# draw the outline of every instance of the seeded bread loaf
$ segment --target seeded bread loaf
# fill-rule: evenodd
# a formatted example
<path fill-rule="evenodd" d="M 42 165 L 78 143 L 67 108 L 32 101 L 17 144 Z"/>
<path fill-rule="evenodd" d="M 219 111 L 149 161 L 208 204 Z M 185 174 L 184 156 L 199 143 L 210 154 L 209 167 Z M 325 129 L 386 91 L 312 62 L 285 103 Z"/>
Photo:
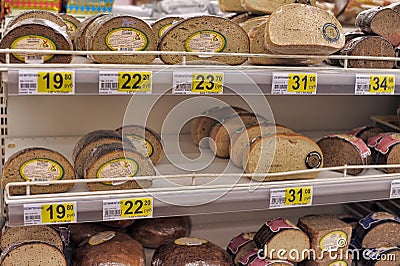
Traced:
<path fill-rule="evenodd" d="M 68 226 L 70 234 L 70 241 L 74 246 L 78 246 L 92 236 L 100 232 L 109 230 L 109 227 L 106 226 L 100 223 L 73 223 Z"/>
<path fill-rule="evenodd" d="M 66 23 L 67 31 L 72 41 L 75 39 L 75 35 L 77 30 L 81 23 L 80 20 L 69 14 L 63 13 L 64 14 L 60 14 L 60 16 L 64 21 Z"/>
<path fill-rule="evenodd" d="M 249 143 L 249 153 L 243 153 L 242 163 L 246 173 L 273 173 L 290 171 L 322 168 L 325 160 L 323 158 L 322 151 L 315 142 L 307 137 L 298 134 L 280 133 L 257 137 Z M 260 181 L 270 181 L 294 179 L 304 179 L 315 178 L 319 174 L 318 170 L 314 172 L 291 175 L 286 175 L 262 178 L 263 177 L 253 177 L 253 179 Z"/>
<path fill-rule="evenodd" d="M 262 256 L 262 252 L 260 255 L 260 250 L 256 249 L 252 249 L 242 256 L 238 262 L 237 266 L 294 266 L 294 264 L 288 261 L 282 260 L 277 260 L 263 259 Z"/>
<path fill-rule="evenodd" d="M 278 10 L 271 14 L 267 22 L 265 33 L 265 47 L 273 53 L 282 54 L 317 55 L 329 55 L 341 49 L 345 45 L 344 31 L 338 20 L 328 12 L 322 9 L 312 6 L 300 4 L 290 4 L 280 7 Z"/>
<path fill-rule="evenodd" d="M 67 26 L 63 19 L 57 14 L 48 11 L 42 10 L 27 10 L 14 17 L 14 18 L 7 23 L 5 31 L 9 30 L 13 26 L 22 22 L 25 20 L 30 19 L 44 19 L 48 21 L 50 21 L 58 25 L 63 31 L 67 31 Z M 28 33 L 33 33 L 32 31 L 28 31 Z"/>
<path fill-rule="evenodd" d="M 295 262 L 303 261 L 306 257 L 306 251 L 310 249 L 310 239 L 304 232 L 290 221 L 283 218 L 275 218 L 275 219 L 267 221 L 257 232 L 254 237 L 254 241 L 257 247 L 264 250 L 264 256 L 268 259 L 276 260 L 277 259 L 282 259 L 282 257 L 288 258 L 288 260 Z M 278 250 L 283 249 L 285 254 L 278 255 Z M 293 254 L 289 254 L 293 249 L 298 256 L 293 256 Z"/>
<path fill-rule="evenodd" d="M 189 236 L 191 229 L 191 222 L 190 217 L 186 216 L 180 216 L 176 217 L 155 218 L 151 219 L 143 219 L 137 220 L 137 222 L 128 228 L 128 234 L 133 238 L 140 242 L 144 247 L 149 248 L 157 248 L 164 242 L 170 240 L 174 240 L 181 237 Z"/>
<path fill-rule="evenodd" d="M 239 0 L 219 0 L 219 6 L 221 11 L 226 12 L 246 12 L 247 10 L 241 5 L 241 1 Z"/>
<path fill-rule="evenodd" d="M 13 182 L 42 181 L 69 180 L 75 179 L 74 169 L 68 160 L 59 152 L 45 148 L 37 147 L 32 147 L 21 150 L 10 156 L 3 167 L 2 185 L 3 189 L 8 183 Z M 35 194 L 52 193 L 65 192 L 73 187 L 73 182 L 69 184 L 34 185 L 30 186 L 30 193 Z M 23 186 L 21 187 L 10 187 L 10 194 L 25 194 L 27 189 Z"/>
<path fill-rule="evenodd" d="M 124 265 L 145 266 L 145 255 L 144 250 L 140 243 L 127 235 L 128 234 L 112 231 L 104 231 L 92 236 L 88 239 L 87 243 L 78 248 L 75 253 L 74 260 L 76 266 L 110 265 Z"/>
<path fill-rule="evenodd" d="M 150 158 L 151 162 L 155 165 L 162 159 L 163 155 L 163 145 L 160 136 L 155 132 L 148 128 L 142 126 L 136 125 L 126 125 L 115 130 L 119 133 L 124 137 L 130 140 L 137 151 L 145 157 Z"/>
<path fill-rule="evenodd" d="M 249 53 L 249 39 L 246 32 L 238 25 L 228 19 L 215 16 L 201 16 L 186 19 L 178 22 L 168 29 L 159 41 L 158 48 L 159 51 L 176 51 L 199 52 L 208 52 L 241 53 Z M 201 57 L 193 55 L 186 55 L 186 61 L 201 60 L 212 61 L 229 65 L 240 65 L 248 59 L 246 57 L 232 56 L 221 56 Z M 160 55 L 161 60 L 167 64 L 181 64 L 183 61 L 183 56 L 173 55 Z"/>
<path fill-rule="evenodd" d="M 75 145 L 73 149 L 72 159 L 74 164 L 74 168 L 76 173 L 79 178 L 83 178 L 84 174 L 84 169 L 83 169 L 85 161 L 91 152 L 100 146 L 104 144 L 113 143 L 122 143 L 122 136 L 117 132 L 113 130 L 106 130 L 100 129 L 102 130 L 98 130 L 92 131 L 88 133 L 81 137 Z"/>
<path fill-rule="evenodd" d="M 1 260 L 1 266 L 15 266 L 19 265 L 40 266 L 44 265 L 59 266 L 67 266 L 67 262 L 62 252 L 56 247 L 44 242 L 32 241 L 30 242 L 22 243 L 11 247 L 2 253 Z"/>
<path fill-rule="evenodd" d="M 376 8 L 372 8 L 361 12 L 357 15 L 355 23 L 356 27 L 358 27 L 363 31 L 370 34 L 375 34 L 380 36 L 384 38 L 390 42 L 394 46 L 398 46 L 400 43 L 400 15 L 390 7 L 378 7 Z"/>
<path fill-rule="evenodd" d="M 296 3 L 301 2 L 299 3 L 307 4 L 307 1 L 287 0 L 269 0 L 265 1 L 259 0 L 241 0 L 241 3 L 244 8 L 249 11 L 256 14 L 270 14 L 274 12 L 280 7 L 287 4 Z M 316 1 L 314 0 L 310 0 L 310 4 L 314 6 L 316 5 Z"/>
<path fill-rule="evenodd" d="M 0 42 L 0 49 L 21 49 L 44 50 L 73 50 L 72 43 L 66 31 L 56 24 L 51 21 L 35 18 L 37 19 L 26 19 L 8 28 Z M 10 63 L 25 63 L 31 56 L 37 61 L 45 63 L 70 63 L 72 60 L 72 55 L 61 55 L 45 54 L 47 55 L 34 54 L 12 53 L 10 56 Z M 4 63 L 6 60 L 5 54 L 0 54 L 0 61 Z"/>
<path fill-rule="evenodd" d="M 87 37 L 86 35 L 88 27 L 89 26 L 98 18 L 102 16 L 104 16 L 107 14 L 102 13 L 87 17 L 86 19 L 82 21 L 78 28 L 77 28 L 74 41 L 74 45 L 76 50 L 84 51 L 87 50 L 86 45 L 86 41 Z"/>
<path fill-rule="evenodd" d="M 150 26 L 144 21 L 135 17 L 127 15 L 107 15 L 98 18 L 92 22 L 91 26 L 88 26 L 86 34 L 86 47 L 88 51 L 152 51 L 156 50 L 156 37 Z M 90 55 L 89 57 L 98 63 L 133 64 L 149 64 L 155 59 L 156 55 Z"/>
<path fill-rule="evenodd" d="M 364 126 L 362 127 L 356 128 L 351 130 L 348 134 L 353 135 L 357 137 L 362 139 L 365 143 L 367 143 L 369 138 L 370 138 L 384 132 L 384 130 L 378 127 L 372 126 Z"/>
<path fill-rule="evenodd" d="M 22 243 L 32 241 L 37 241 L 46 242 L 56 247 L 63 252 L 64 248 L 64 244 L 62 239 L 60 235 L 57 230 L 50 226 L 44 225 L 24 226 L 20 226 L 12 227 L 5 225 L 2 230 L 0 241 L 0 246 L 1 250 L 5 250 L 11 246 Z"/>
<path fill-rule="evenodd" d="M 377 164 L 400 164 L 400 133 L 395 133 L 389 134 L 383 136 L 379 142 L 375 147 L 376 155 L 376 160 Z M 388 168 L 384 170 L 388 173 L 400 173 L 400 168 Z"/>
<path fill-rule="evenodd" d="M 332 256 L 346 254 L 348 249 L 349 243 L 352 236 L 352 227 L 333 215 L 310 215 L 299 218 L 297 226 L 301 229 L 310 237 L 311 245 L 311 249 L 316 252 L 311 259 L 316 260 L 330 259 L 331 253 Z"/>
<path fill-rule="evenodd" d="M 204 239 L 189 237 L 184 237 L 173 240 L 167 241 L 157 248 L 152 258 L 151 265 L 154 266 L 166 266 L 189 265 L 209 265 L 228 266 L 232 266 L 232 260 L 227 252 L 215 244 Z"/>
<path fill-rule="evenodd" d="M 156 36 L 157 42 L 158 42 L 161 37 L 166 30 L 170 27 L 172 26 L 172 24 L 183 19 L 182 17 L 172 16 L 174 17 L 164 17 L 156 21 L 151 25 L 152 29 Z"/>
<path fill-rule="evenodd" d="M 317 143 L 321 149 L 325 160 L 325 166 L 328 167 L 350 165 L 365 165 L 370 163 L 371 159 L 371 152 L 367 145 L 359 138 L 352 135 L 346 134 L 336 134 L 323 137 Z M 347 172 L 352 175 L 356 175 L 360 174 L 365 170 L 361 169 L 348 169 Z"/>

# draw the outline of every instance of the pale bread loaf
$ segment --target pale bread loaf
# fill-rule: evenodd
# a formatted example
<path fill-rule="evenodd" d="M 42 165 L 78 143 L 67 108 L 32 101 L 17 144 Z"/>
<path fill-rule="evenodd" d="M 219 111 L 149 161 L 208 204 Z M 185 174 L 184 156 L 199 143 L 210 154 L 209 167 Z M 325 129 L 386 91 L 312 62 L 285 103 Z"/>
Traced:
<path fill-rule="evenodd" d="M 247 10 L 241 5 L 241 1 L 239 0 L 219 0 L 219 6 L 221 11 L 226 12 L 246 12 Z"/>
<path fill-rule="evenodd" d="M 239 24 L 248 34 L 252 28 L 259 25 L 264 22 L 265 22 L 268 17 L 268 15 L 264 15 L 266 16 L 257 16 L 249 19 L 244 22 Z"/>
<path fill-rule="evenodd" d="M 258 14 L 270 14 L 277 10 L 281 6 L 293 3 L 297 3 L 299 2 L 304 4 L 308 4 L 306 0 L 302 1 L 294 0 L 239 0 L 241 1 L 241 5 L 247 10 L 253 13 Z M 314 6 L 316 5 L 316 0 L 310 0 L 310 4 Z"/>

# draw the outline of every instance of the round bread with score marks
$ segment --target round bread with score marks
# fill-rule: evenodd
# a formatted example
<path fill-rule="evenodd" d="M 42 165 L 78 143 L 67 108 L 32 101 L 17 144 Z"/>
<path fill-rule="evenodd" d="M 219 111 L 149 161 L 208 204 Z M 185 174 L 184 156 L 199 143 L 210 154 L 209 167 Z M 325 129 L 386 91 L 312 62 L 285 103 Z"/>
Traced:
<path fill-rule="evenodd" d="M 252 140 L 249 144 L 249 152 L 243 154 L 243 166 L 246 173 L 277 173 L 281 172 L 322 168 L 324 164 L 324 160 L 322 151 L 314 141 L 305 136 L 299 134 L 281 133 L 261 136 Z M 294 179 L 305 179 L 316 178 L 320 171 L 312 171 L 314 172 L 282 175 L 278 176 L 260 177 L 252 177 L 258 181 L 272 181 Z"/>
<path fill-rule="evenodd" d="M 164 33 L 159 42 L 158 47 L 158 51 L 175 51 L 198 52 L 212 52 L 217 53 L 221 52 L 228 53 L 248 53 L 250 48 L 249 43 L 249 39 L 246 32 L 237 24 L 227 19 L 215 16 L 200 16 L 185 19 L 180 21 L 173 25 Z M 201 57 L 194 55 L 185 55 L 185 61 L 201 60 L 202 62 L 207 61 L 212 61 L 229 65 L 239 65 L 245 62 L 248 58 L 239 56 L 219 56 Z M 160 55 L 161 60 L 167 64 L 181 64 L 183 61 L 183 56 L 179 55 L 165 55 Z"/>
<path fill-rule="evenodd" d="M 69 180 L 75 179 L 75 173 L 71 164 L 68 159 L 58 152 L 47 148 L 39 147 L 33 147 L 18 151 L 8 158 L 3 168 L 2 184 L 3 188 L 10 182 L 44 181 Z M 65 192 L 74 186 L 73 182 L 68 184 L 33 185 L 30 186 L 30 193 L 33 194 L 54 193 Z M 15 195 L 20 194 L 26 194 L 26 189 L 25 185 L 20 187 L 10 187 L 10 193 Z"/>

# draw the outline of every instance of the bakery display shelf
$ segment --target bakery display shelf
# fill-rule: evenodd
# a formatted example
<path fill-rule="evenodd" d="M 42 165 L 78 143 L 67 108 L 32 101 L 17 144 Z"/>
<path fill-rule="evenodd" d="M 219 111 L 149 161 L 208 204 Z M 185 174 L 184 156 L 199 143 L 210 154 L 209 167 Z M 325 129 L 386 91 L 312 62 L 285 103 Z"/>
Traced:
<path fill-rule="evenodd" d="M 199 168 L 200 162 L 184 163 L 180 166 L 174 165 L 165 158 L 156 166 L 159 176 L 141 177 L 137 179 L 153 179 L 153 185 L 143 190 L 125 190 L 89 192 L 86 185 L 89 182 L 98 182 L 98 179 L 86 180 L 81 179 L 73 181 L 52 181 L 61 183 L 74 182 L 74 186 L 69 192 L 63 193 L 32 195 L 10 195 L 9 190 L 11 186 L 25 186 L 35 184 L 48 184 L 53 182 L 10 183 L 5 188 L 4 202 L 8 221 L 12 225 L 22 225 L 24 221 L 23 204 L 39 204 L 76 201 L 77 207 L 77 222 L 98 221 L 103 219 L 103 200 L 150 196 L 154 199 L 153 217 L 221 213 L 269 209 L 270 189 L 312 186 L 313 190 L 312 206 L 321 205 L 388 199 L 390 197 L 391 181 L 400 179 L 400 173 L 394 174 L 388 174 L 376 169 L 377 166 L 360 166 L 328 168 L 323 169 L 316 179 L 250 183 L 251 174 L 243 174 L 240 169 L 229 164 L 230 160 L 215 158 L 201 170 L 192 171 L 181 168 Z M 10 156 L 14 152 L 27 146 L 46 146 L 57 150 L 69 157 L 73 146 L 76 142 L 77 137 L 64 137 L 42 138 L 6 138 L 6 157 Z M 193 158 L 199 155 L 196 146 L 190 142 L 189 136 L 182 139 L 183 151 L 186 156 Z M 366 168 L 365 174 L 358 176 L 352 176 L 330 170 L 337 169 L 348 169 L 353 168 Z M 267 174 L 271 176 L 300 173 L 300 171 L 283 173 Z M 208 160 L 212 156 L 210 151 L 205 151 Z M 173 160 L 177 153 L 167 155 Z M 171 139 L 163 138 L 167 146 Z M 400 167 L 400 165 L 392 165 L 389 167 Z"/>

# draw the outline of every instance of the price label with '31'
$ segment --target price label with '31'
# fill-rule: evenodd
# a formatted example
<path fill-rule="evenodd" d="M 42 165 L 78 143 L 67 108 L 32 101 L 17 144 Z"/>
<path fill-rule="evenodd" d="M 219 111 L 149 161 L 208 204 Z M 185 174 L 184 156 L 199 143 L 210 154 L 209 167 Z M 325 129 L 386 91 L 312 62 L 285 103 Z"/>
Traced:
<path fill-rule="evenodd" d="M 304 206 L 308 206 L 312 204 L 313 194 L 313 188 L 310 186 L 306 187 L 296 187 L 277 189 L 270 189 L 270 201 L 269 208 L 280 208 L 291 207 Z"/>

